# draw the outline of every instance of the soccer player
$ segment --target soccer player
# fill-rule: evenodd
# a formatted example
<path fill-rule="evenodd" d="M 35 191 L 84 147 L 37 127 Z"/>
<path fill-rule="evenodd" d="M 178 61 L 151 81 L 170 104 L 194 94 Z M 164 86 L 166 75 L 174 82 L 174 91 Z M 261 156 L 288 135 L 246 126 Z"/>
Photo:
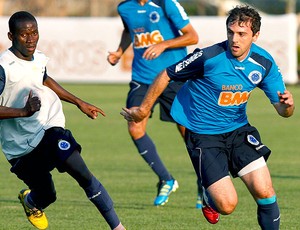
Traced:
<path fill-rule="evenodd" d="M 132 66 L 132 78 L 129 84 L 129 91 L 127 96 L 126 107 L 131 108 L 139 106 L 149 87 L 158 73 L 168 66 L 176 62 L 185 57 L 187 53 L 186 46 L 198 43 L 198 35 L 191 24 L 187 15 L 182 7 L 177 1 L 171 0 L 128 0 L 120 3 L 118 7 L 118 12 L 121 17 L 124 27 L 120 43 L 118 49 L 114 52 L 110 52 L 107 58 L 109 63 L 113 65 L 117 64 L 119 60 L 125 51 L 132 42 L 134 55 Z M 159 179 L 157 196 L 154 201 L 154 205 L 158 206 L 163 205 L 168 201 L 170 193 L 175 191 L 178 187 L 178 183 L 167 169 L 160 158 L 154 143 L 147 133 L 146 128 L 150 114 L 142 121 L 138 123 L 128 121 L 128 131 L 140 155 L 152 169 Z M 170 82 L 162 94 L 155 103 L 160 105 L 160 119 L 163 121 L 174 122 L 170 114 L 170 108 L 176 94 L 183 84 L 180 82 Z M 185 128 L 177 124 L 178 129 L 182 136 L 184 136 Z M 202 188 L 200 185 L 200 193 L 202 193 Z M 153 107 L 150 111 L 153 112 Z"/>
<path fill-rule="evenodd" d="M 121 223 L 114 209 L 112 200 L 104 187 L 89 170 L 80 154 L 82 148 L 76 141 L 69 130 L 65 129 L 65 118 L 63 113 L 61 100 L 74 104 L 85 114 L 92 119 L 96 119 L 99 113 L 104 116 L 105 114 L 101 109 L 82 100 L 62 88 L 55 80 L 48 76 L 46 66 L 48 59 L 44 54 L 36 49 L 39 38 L 38 26 L 35 17 L 26 11 L 20 11 L 13 14 L 9 20 L 9 27 L 8 38 L 12 42 L 12 46 L 0 55 L 0 138 L 3 152 L 11 165 L 11 171 L 29 187 L 21 190 L 18 197 L 31 224 L 40 229 L 46 229 L 49 223 L 43 210 L 56 200 L 56 193 L 51 172 L 56 167 L 60 173 L 66 172 L 75 179 L 85 192 L 88 198 L 97 208 L 107 222 L 111 229 L 125 229 Z"/>
<path fill-rule="evenodd" d="M 249 124 L 246 113 L 246 105 L 252 90 L 258 87 L 263 90 L 280 116 L 285 117 L 292 116 L 294 109 L 294 103 L 292 95 L 286 88 L 281 73 L 271 55 L 265 50 L 255 44 L 260 34 L 261 18 L 258 11 L 246 5 L 233 8 L 229 13 L 226 21 L 227 35 L 227 40 L 203 49 L 196 49 L 185 58 L 164 70 L 158 76 L 150 88 L 143 102 L 139 108 L 123 109 L 122 114 L 127 120 L 138 122 L 148 116 L 153 104 L 166 87 L 170 81 L 186 81 L 175 98 L 171 111 L 174 120 L 186 128 L 185 142 L 196 173 L 201 175 L 202 183 L 205 189 L 203 213 L 209 222 L 213 224 L 218 222 L 219 216 L 216 212 L 227 215 L 233 212 L 237 204 L 238 198 L 230 174 L 234 177 L 240 177 L 253 197 L 257 205 L 257 218 L 261 229 L 279 229 L 280 221 L 280 213 L 275 192 L 266 162 L 271 152 L 269 148 L 263 144 L 257 129 Z"/>

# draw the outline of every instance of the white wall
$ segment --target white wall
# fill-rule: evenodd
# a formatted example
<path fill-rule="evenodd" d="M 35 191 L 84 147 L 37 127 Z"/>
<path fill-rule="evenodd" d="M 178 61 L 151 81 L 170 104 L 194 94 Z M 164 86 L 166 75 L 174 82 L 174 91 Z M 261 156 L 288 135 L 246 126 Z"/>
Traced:
<path fill-rule="evenodd" d="M 113 82 L 120 83 L 129 82 L 130 78 L 130 68 L 132 56 L 131 49 L 126 52 L 119 64 L 113 67 L 109 65 L 106 59 L 108 51 L 114 51 L 117 47 L 119 43 L 122 30 L 122 24 L 120 18 L 117 17 L 113 18 L 38 18 L 39 29 L 40 33 L 40 39 L 38 48 L 51 58 L 48 65 L 48 74 L 58 81 L 63 82 Z M 262 46 L 271 53 L 280 67 L 284 77 L 285 82 L 291 84 L 297 83 L 298 79 L 297 72 L 297 21 L 295 15 L 273 16 L 269 16 L 263 15 L 262 22 L 261 34 L 257 44 Z M 199 33 L 200 42 L 197 46 L 204 47 L 226 39 L 225 17 L 191 17 L 191 21 L 193 25 Z M 7 37 L 8 25 L 8 18 L 3 16 L 0 20 L 0 50 L 10 47 L 10 42 Z M 191 46 L 188 51 L 192 51 L 196 46 Z"/>

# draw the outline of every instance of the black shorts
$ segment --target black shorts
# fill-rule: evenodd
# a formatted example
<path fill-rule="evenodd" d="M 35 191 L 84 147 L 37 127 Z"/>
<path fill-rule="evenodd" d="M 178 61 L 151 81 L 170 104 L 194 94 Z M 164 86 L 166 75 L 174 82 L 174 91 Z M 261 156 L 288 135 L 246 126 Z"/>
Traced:
<path fill-rule="evenodd" d="M 54 127 L 45 131 L 44 136 L 41 141 L 38 145 L 33 151 L 26 155 L 19 158 L 13 159 L 9 161 L 12 165 L 11 172 L 15 173 L 18 177 L 20 173 L 24 176 L 28 172 L 33 171 L 37 172 L 41 171 L 45 171 L 49 172 L 56 168 L 61 172 L 65 172 L 64 163 L 69 156 L 76 150 L 81 151 L 81 147 L 76 141 L 69 130 L 58 127 Z"/>
<path fill-rule="evenodd" d="M 182 87 L 184 83 L 180 82 L 170 82 L 169 84 L 162 94 L 161 94 L 151 110 L 151 116 L 153 112 L 155 105 L 158 104 L 160 105 L 160 118 L 162 121 L 166 121 L 175 122 L 170 114 L 171 107 L 175 97 L 180 88 Z M 139 106 L 142 102 L 145 96 L 150 85 L 136 82 L 132 80 L 129 84 L 130 89 L 127 96 L 126 107 L 129 108 L 137 106 Z"/>
<path fill-rule="evenodd" d="M 250 163 L 258 159 L 263 156 L 266 161 L 271 153 L 269 148 L 262 144 L 259 133 L 256 128 L 248 124 L 231 132 L 217 135 L 212 135 L 196 134 L 186 129 L 186 146 L 192 161 L 199 161 L 192 164 L 200 166 L 195 168 L 196 173 L 199 173 L 202 181 L 202 185 L 206 188 L 215 182 L 226 176 L 230 173 L 233 177 L 237 177 L 238 172 Z"/>

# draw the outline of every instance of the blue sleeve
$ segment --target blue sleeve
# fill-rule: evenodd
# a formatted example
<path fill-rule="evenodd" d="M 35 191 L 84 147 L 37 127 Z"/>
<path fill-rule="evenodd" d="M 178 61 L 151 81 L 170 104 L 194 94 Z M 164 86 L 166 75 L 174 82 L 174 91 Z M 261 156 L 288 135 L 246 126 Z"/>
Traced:
<path fill-rule="evenodd" d="M 120 8 L 125 2 L 126 4 L 126 1 L 122 1 L 122 3 L 121 1 L 117 7 L 117 10 L 119 15 L 121 18 L 121 20 L 123 24 L 125 31 L 129 32 L 129 30 L 128 26 L 122 16 L 122 14 L 120 10 Z"/>
<path fill-rule="evenodd" d="M 190 79 L 194 79 L 199 78 L 203 76 L 204 65 L 204 61 L 203 50 L 202 50 L 198 48 L 194 50 L 194 51 L 178 62 L 170 66 L 166 69 L 168 76 L 172 79 L 170 80 L 178 81 L 182 81 L 184 82 Z"/>
<path fill-rule="evenodd" d="M 177 0 L 165 0 L 165 9 L 167 16 L 173 23 L 177 30 L 181 30 L 183 28 L 190 23 L 188 16 L 185 11 L 184 9 Z"/>
<path fill-rule="evenodd" d="M 0 64 L 0 95 L 1 95 L 4 89 L 5 85 L 6 78 L 4 69 Z"/>
<path fill-rule="evenodd" d="M 279 98 L 277 93 L 278 91 L 282 93 L 283 93 L 286 88 L 285 85 L 282 75 L 277 65 L 273 62 L 272 66 L 269 73 L 268 74 L 263 80 L 259 86 L 265 93 L 267 97 L 268 97 L 272 104 L 277 103 L 279 103 Z"/>

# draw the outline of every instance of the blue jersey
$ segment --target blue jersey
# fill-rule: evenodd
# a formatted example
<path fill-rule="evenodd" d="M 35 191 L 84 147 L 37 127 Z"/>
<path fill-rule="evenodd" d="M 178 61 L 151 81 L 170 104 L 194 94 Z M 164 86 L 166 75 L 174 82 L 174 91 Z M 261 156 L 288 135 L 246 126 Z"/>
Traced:
<path fill-rule="evenodd" d="M 243 61 L 239 61 L 233 56 L 228 48 L 227 40 L 223 42 L 203 49 L 197 49 L 193 52 L 177 63 L 167 68 L 167 73 L 172 80 L 179 81 L 187 81 L 177 94 L 172 106 L 171 114 L 175 121 L 189 129 L 193 132 L 201 134 L 220 134 L 232 131 L 248 123 L 246 112 L 246 105 L 252 90 L 258 87 L 264 91 L 272 104 L 279 102 L 278 91 L 282 92 L 286 89 L 282 76 L 276 64 L 270 54 L 260 47 L 254 44 L 252 44 L 249 54 Z"/>
<path fill-rule="evenodd" d="M 147 60 L 142 57 L 144 52 L 149 46 L 180 36 L 179 30 L 189 24 L 189 19 L 183 8 L 181 6 L 176 0 L 165 0 L 165 11 L 167 15 L 165 15 L 164 10 L 150 0 L 148 0 L 146 4 L 142 6 L 137 0 L 128 0 L 119 4 L 118 8 L 118 12 L 122 19 L 125 29 L 129 31 L 131 36 L 134 52 L 134 56 L 132 66 L 132 80 L 142 83 L 151 84 L 158 73 L 170 65 L 182 59 L 187 55 L 187 51 L 185 47 L 165 50 L 160 56 L 152 60 Z"/>

